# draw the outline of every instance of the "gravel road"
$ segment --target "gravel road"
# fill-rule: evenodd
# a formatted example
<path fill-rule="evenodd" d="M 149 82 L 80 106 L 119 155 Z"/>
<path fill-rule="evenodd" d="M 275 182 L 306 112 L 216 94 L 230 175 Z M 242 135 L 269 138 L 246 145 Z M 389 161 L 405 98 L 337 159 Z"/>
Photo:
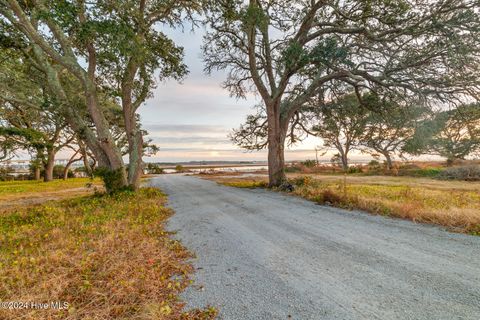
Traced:
<path fill-rule="evenodd" d="M 446 319 L 480 319 L 480 237 L 450 233 L 436 227 L 317 205 L 299 198 L 268 191 L 231 188 L 194 177 L 178 175 L 165 175 L 151 180 L 151 184 L 159 187 L 169 195 L 169 204 L 176 212 L 169 222 L 169 230 L 178 230 L 177 237 L 198 256 L 193 262 L 196 269 L 195 284 L 182 295 L 190 307 L 216 306 L 220 311 L 220 319 L 329 319 Z"/>

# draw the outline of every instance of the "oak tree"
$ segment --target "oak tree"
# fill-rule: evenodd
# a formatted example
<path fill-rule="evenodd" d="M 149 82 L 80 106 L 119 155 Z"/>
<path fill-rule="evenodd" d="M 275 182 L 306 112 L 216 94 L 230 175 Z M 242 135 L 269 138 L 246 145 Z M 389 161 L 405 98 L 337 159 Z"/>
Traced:
<path fill-rule="evenodd" d="M 420 101 L 411 101 L 388 95 L 381 97 L 374 95 L 370 95 L 364 99 L 364 106 L 368 108 L 369 112 L 364 131 L 360 140 L 360 145 L 364 147 L 364 152 L 382 155 L 385 159 L 388 171 L 393 168 L 393 157 L 396 155 L 402 156 L 404 152 L 404 148 L 409 140 L 414 136 L 416 129 L 422 121 L 430 115 L 431 110 Z"/>
<path fill-rule="evenodd" d="M 338 152 L 338 157 L 344 171 L 348 170 L 348 156 L 351 151 L 359 148 L 366 129 L 369 113 L 365 106 L 360 103 L 355 94 L 345 94 L 328 103 L 322 104 L 320 106 L 312 108 L 314 114 L 310 131 L 316 136 L 322 139 L 324 147 L 335 148 Z"/>
<path fill-rule="evenodd" d="M 71 127 L 85 142 L 96 158 L 105 175 L 115 180 L 108 184 L 108 188 L 138 187 L 142 169 L 143 137 L 138 125 L 136 112 L 138 108 L 149 96 L 155 84 L 154 77 L 158 73 L 162 79 L 170 77 L 178 79 L 186 74 L 186 68 L 182 61 L 183 51 L 160 30 L 165 23 L 174 26 L 182 23 L 183 12 L 200 9 L 197 1 L 136 1 L 132 0 L 116 1 L 94 1 L 74 0 L 25 2 L 14 0 L 0 0 L 0 15 L 2 16 L 3 38 L 9 38 L 9 42 L 26 54 L 45 75 L 45 79 L 50 91 L 58 102 L 59 108 Z M 128 177 L 121 152 L 111 132 L 104 105 L 99 97 L 103 95 L 111 95 L 122 106 L 124 126 L 128 143 L 129 159 Z M 88 122 L 71 104 L 71 97 L 66 92 L 63 80 L 65 73 L 74 78 L 83 91 L 82 95 L 88 116 Z M 88 125 L 93 122 L 93 128 Z"/>
<path fill-rule="evenodd" d="M 448 110 L 438 112 L 431 118 L 425 119 L 417 129 L 414 136 L 408 141 L 404 149 L 410 153 L 415 154 L 429 154 L 441 156 L 447 158 L 447 164 L 451 165 L 455 160 L 462 159 L 480 152 L 480 103 L 471 103 L 455 106 Z"/>
<path fill-rule="evenodd" d="M 269 173 L 270 186 L 278 186 L 285 180 L 284 167 L 284 146 L 290 122 L 307 101 L 321 94 L 328 101 L 331 94 L 330 88 L 341 83 L 351 85 L 359 94 L 366 90 L 381 90 L 400 91 L 407 95 L 428 95 L 437 99 L 445 99 L 449 96 L 463 92 L 478 93 L 479 5 L 479 0 L 441 0 L 437 1 L 411 0 L 379 1 L 268 0 L 214 0 L 209 5 L 208 29 L 203 48 L 207 72 L 219 69 L 228 70 L 228 75 L 224 85 L 234 96 L 243 97 L 252 91 L 259 96 L 266 111 Z"/>

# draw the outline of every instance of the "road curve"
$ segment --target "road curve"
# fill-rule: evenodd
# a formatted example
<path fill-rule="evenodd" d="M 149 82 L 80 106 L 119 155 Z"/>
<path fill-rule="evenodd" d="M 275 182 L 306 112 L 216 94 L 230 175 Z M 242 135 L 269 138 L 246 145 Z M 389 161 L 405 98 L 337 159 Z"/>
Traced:
<path fill-rule="evenodd" d="M 151 180 L 151 185 L 159 187 L 169 195 L 169 204 L 176 212 L 169 222 L 169 230 L 178 230 L 177 237 L 198 256 L 193 262 L 196 269 L 195 284 L 182 295 L 190 307 L 215 306 L 220 309 L 220 319 L 329 319 L 436 319 L 480 319 L 480 237 L 450 233 L 436 227 L 322 206 L 298 198 L 264 190 L 235 189 L 194 177 L 178 175 L 164 175 Z"/>

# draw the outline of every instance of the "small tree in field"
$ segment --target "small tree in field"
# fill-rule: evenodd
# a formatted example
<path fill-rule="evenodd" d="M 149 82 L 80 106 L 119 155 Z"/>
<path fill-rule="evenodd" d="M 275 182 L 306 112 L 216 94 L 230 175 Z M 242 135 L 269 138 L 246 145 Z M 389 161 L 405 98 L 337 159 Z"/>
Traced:
<path fill-rule="evenodd" d="M 321 105 L 319 108 L 313 108 L 315 114 L 311 131 L 316 136 L 321 138 L 325 147 L 334 148 L 338 151 L 338 158 L 344 171 L 348 170 L 348 158 L 349 152 L 357 148 L 360 144 L 361 139 L 363 136 L 366 128 L 368 113 L 366 108 L 361 105 L 355 94 L 349 94 L 338 97 L 335 101 Z"/>
<path fill-rule="evenodd" d="M 444 111 L 437 113 L 433 119 L 425 120 L 417 130 L 413 138 L 409 141 L 405 148 L 409 152 L 415 154 L 432 154 L 441 156 L 447 158 L 447 164 L 451 165 L 456 159 L 463 159 L 480 151 L 480 103 L 474 103 L 470 104 L 462 104 L 450 110 Z"/>
<path fill-rule="evenodd" d="M 393 168 L 393 157 L 396 153 L 401 155 L 406 144 L 414 135 L 419 122 L 425 118 L 429 113 L 429 109 L 418 103 L 412 102 L 403 102 L 393 97 L 380 97 L 373 95 L 369 95 L 364 101 L 370 111 L 366 122 L 365 129 L 359 144 L 364 147 L 364 151 L 382 155 L 385 159 L 388 171 Z"/>

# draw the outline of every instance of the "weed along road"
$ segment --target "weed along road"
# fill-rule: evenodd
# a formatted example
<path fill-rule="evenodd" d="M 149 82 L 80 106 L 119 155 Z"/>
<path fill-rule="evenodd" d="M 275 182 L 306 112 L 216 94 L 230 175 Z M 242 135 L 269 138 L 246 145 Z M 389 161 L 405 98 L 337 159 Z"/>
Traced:
<path fill-rule="evenodd" d="M 169 221 L 169 230 L 178 230 L 177 237 L 198 257 L 193 261 L 196 269 L 195 284 L 183 294 L 190 307 L 201 307 L 209 304 L 219 308 L 220 319 L 246 319 L 428 319 L 480 319 L 480 237 L 451 233 L 437 227 L 362 213 L 320 206 L 302 199 L 266 190 L 240 189 L 222 186 L 196 177 L 177 175 L 164 175 L 151 180 L 151 184 L 159 187 L 168 194 L 170 206 L 177 212 Z"/>

